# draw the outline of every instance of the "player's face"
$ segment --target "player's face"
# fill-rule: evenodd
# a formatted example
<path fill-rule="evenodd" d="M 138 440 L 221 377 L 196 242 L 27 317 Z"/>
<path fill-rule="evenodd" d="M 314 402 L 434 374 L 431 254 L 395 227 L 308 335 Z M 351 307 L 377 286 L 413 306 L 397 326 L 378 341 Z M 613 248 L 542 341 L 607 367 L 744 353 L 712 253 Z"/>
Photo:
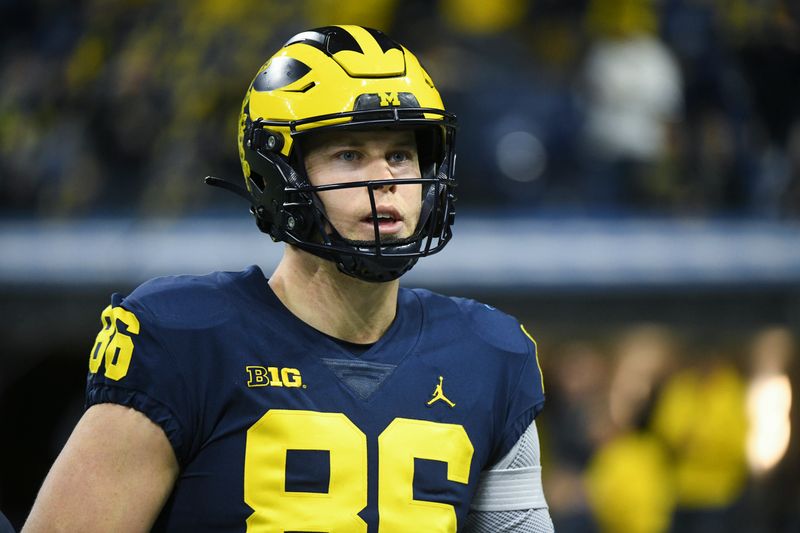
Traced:
<path fill-rule="evenodd" d="M 309 179 L 314 186 L 374 180 L 409 178 L 420 178 L 420 169 L 414 132 L 409 130 L 375 130 L 371 131 L 324 132 L 317 135 L 305 148 L 305 164 Z M 388 185 L 374 189 L 375 203 L 379 220 L 378 224 L 382 242 L 388 242 L 410 237 L 415 230 L 421 209 L 421 183 L 412 184 Z M 355 241 L 375 242 L 372 211 L 367 186 L 320 192 L 319 196 L 324 204 L 331 223 L 344 238 Z"/>

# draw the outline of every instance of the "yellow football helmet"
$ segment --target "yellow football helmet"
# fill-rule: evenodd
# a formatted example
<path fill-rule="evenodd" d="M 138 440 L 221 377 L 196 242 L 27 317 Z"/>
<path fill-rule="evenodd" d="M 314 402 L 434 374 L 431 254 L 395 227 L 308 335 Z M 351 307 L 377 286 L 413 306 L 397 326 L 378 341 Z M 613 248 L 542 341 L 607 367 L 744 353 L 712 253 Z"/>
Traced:
<path fill-rule="evenodd" d="M 298 33 L 259 69 L 244 98 L 238 129 L 238 148 L 247 191 L 235 191 L 249 200 L 259 228 L 277 241 L 283 241 L 336 263 L 341 272 L 369 281 L 386 281 L 395 279 L 410 269 L 420 257 L 440 251 L 451 238 L 455 196 L 454 166 L 455 116 L 445 111 L 439 94 L 429 76 L 412 53 L 378 30 L 356 26 L 330 26 Z M 422 177 L 417 179 L 390 180 L 394 183 L 421 183 L 423 192 L 420 219 L 413 235 L 401 241 L 382 242 L 375 211 L 374 189 L 386 184 L 387 179 L 324 186 L 324 190 L 362 186 L 368 189 L 374 216 L 375 242 L 350 241 L 341 236 L 327 219 L 324 205 L 316 193 L 322 188 L 312 186 L 306 175 L 300 139 L 315 132 L 346 128 L 369 129 L 386 128 L 413 128 L 417 141 Z M 211 178 L 210 182 L 233 190 L 238 188 Z"/>

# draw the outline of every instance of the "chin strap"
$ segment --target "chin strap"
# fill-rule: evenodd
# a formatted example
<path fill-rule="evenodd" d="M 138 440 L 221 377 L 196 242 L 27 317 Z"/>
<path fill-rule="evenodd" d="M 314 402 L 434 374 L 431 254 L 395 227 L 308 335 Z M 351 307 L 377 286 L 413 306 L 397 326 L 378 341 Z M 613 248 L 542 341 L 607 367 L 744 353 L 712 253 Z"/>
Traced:
<path fill-rule="evenodd" d="M 247 201 L 252 204 L 254 199 L 248 190 L 237 184 L 218 177 L 210 176 L 206 176 L 204 180 L 206 184 L 224 189 L 234 193 L 243 198 Z"/>

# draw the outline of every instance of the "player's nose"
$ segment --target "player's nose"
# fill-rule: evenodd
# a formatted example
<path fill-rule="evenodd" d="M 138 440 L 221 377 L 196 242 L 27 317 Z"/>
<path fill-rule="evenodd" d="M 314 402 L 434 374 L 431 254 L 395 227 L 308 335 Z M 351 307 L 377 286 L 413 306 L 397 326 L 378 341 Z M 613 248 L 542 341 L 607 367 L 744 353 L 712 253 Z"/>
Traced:
<path fill-rule="evenodd" d="M 368 175 L 370 180 L 391 180 L 397 177 L 394 173 L 392 167 L 386 159 L 382 157 L 374 157 L 370 162 Z M 396 188 L 396 184 L 392 183 L 374 187 L 378 190 L 393 192 Z"/>

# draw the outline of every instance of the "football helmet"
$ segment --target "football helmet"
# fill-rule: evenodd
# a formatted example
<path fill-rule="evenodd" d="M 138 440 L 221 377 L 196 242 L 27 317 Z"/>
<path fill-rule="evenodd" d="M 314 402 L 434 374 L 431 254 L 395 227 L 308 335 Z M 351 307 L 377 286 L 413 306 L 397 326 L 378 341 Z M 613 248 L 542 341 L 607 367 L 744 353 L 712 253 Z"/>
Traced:
<path fill-rule="evenodd" d="M 363 280 L 378 282 L 396 279 L 413 267 L 419 258 L 440 251 L 451 238 L 455 209 L 454 153 L 456 117 L 444 109 L 440 96 L 430 77 L 413 54 L 378 30 L 356 26 L 329 26 L 298 33 L 259 69 L 244 98 L 238 127 L 238 149 L 247 190 L 213 178 L 207 178 L 207 182 L 233 190 L 248 199 L 259 228 L 277 241 L 282 241 L 335 263 L 340 271 Z M 368 180 L 313 187 L 307 176 L 302 151 L 303 139 L 318 132 L 351 128 L 362 130 L 382 128 L 408 128 L 414 131 L 418 149 L 421 177 L 412 179 Z M 411 236 L 398 240 L 382 238 L 379 229 L 374 190 L 390 183 L 397 185 L 419 183 L 422 190 L 420 218 Z M 318 192 L 365 186 L 369 194 L 374 228 L 374 241 L 352 241 L 339 234 L 328 218 Z"/>

